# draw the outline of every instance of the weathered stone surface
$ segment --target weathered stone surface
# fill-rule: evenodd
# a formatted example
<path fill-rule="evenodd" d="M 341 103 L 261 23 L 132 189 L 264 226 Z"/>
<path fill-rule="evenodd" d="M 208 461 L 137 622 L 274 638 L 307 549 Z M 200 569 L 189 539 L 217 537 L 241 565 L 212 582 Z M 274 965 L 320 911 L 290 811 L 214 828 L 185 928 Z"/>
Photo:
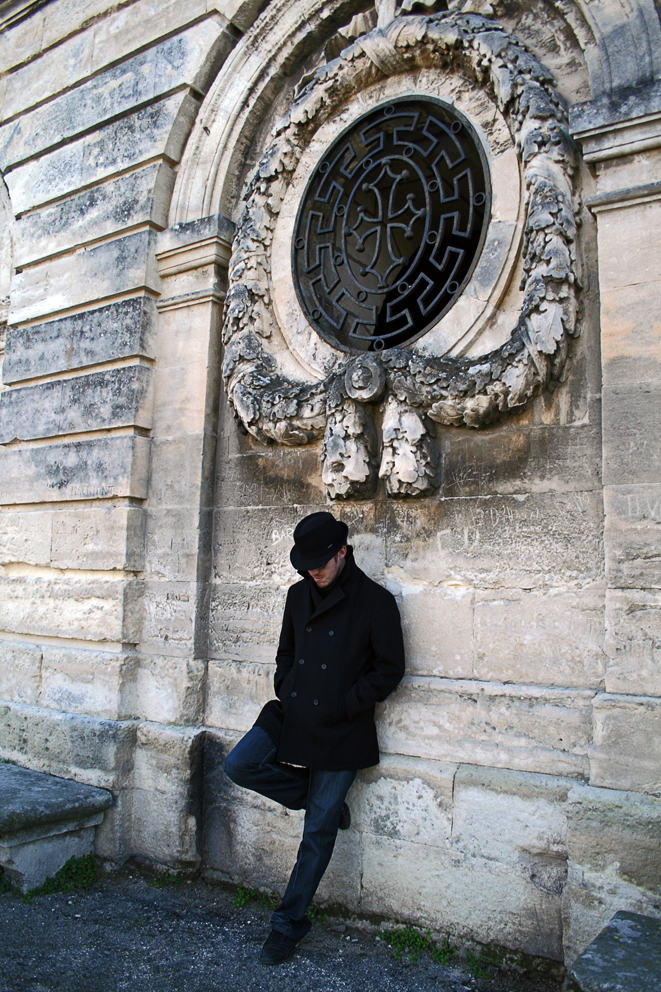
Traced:
<path fill-rule="evenodd" d="M 169 164 L 153 164 L 66 199 L 23 216 L 16 223 L 14 229 L 14 259 L 16 265 L 27 264 L 102 237 L 121 232 L 128 228 L 149 222 L 159 227 L 167 227 L 167 212 L 175 176 Z"/>
<path fill-rule="evenodd" d="M 472 857 L 406 841 L 364 834 L 363 841 L 362 911 L 384 913 L 389 916 L 430 926 L 457 937 L 470 934 L 483 943 L 493 942 L 557 960 L 562 958 L 560 896 L 536 884 L 527 868 L 500 863 L 487 857 Z M 497 900 L 498 914 L 492 911 Z"/>
<path fill-rule="evenodd" d="M 68 308 L 105 299 L 117 294 L 139 291 L 146 288 L 158 292 L 158 278 L 153 266 L 152 256 L 155 239 L 154 231 L 145 230 L 110 241 L 76 254 L 64 256 L 23 270 L 15 276 L 12 292 L 9 321 L 15 323 L 39 319 Z"/>
<path fill-rule="evenodd" d="M 606 633 L 605 649 L 610 659 L 606 671 L 605 685 L 607 692 L 649 696 L 661 696 L 661 590 L 614 589 L 607 592 Z"/>
<path fill-rule="evenodd" d="M 180 508 L 156 509 L 150 510 L 147 516 L 145 558 L 146 569 L 145 577 L 179 581 L 194 581 L 198 573 L 198 551 L 202 548 L 207 549 L 211 543 L 211 530 L 214 512 L 210 509 L 201 511 L 196 508 Z"/>
<path fill-rule="evenodd" d="M 114 427 L 131 426 L 150 428 L 152 421 L 152 369 L 139 365 L 131 365 L 119 368 L 3 391 L 0 395 L 0 444 L 6 444 L 17 439 L 26 440 Z"/>
<path fill-rule="evenodd" d="M 194 649 L 195 626 L 198 590 L 195 582 L 146 580 L 144 584 L 144 615 L 141 641 L 145 650 L 152 654 L 159 654 L 182 657 L 190 657 Z"/>
<path fill-rule="evenodd" d="M 74 192 L 85 186 L 160 155 L 175 162 L 179 159 L 192 122 L 199 108 L 199 100 L 183 90 L 160 101 L 142 108 L 127 116 L 9 172 L 6 179 L 15 213 L 20 214 L 38 205 Z"/>
<path fill-rule="evenodd" d="M 442 676 L 449 678 L 472 678 L 475 672 L 476 648 L 474 634 L 474 591 L 471 587 L 453 583 L 446 586 L 428 588 L 404 585 L 401 589 L 400 611 L 404 636 L 407 670 L 410 674 Z"/>
<path fill-rule="evenodd" d="M 0 705 L 0 753 L 2 757 L 21 765 L 102 788 L 115 789 L 127 784 L 132 768 L 132 756 L 136 733 L 135 723 L 103 720 L 87 716 L 69 714 L 47 709 L 17 704 Z"/>
<path fill-rule="evenodd" d="M 50 374 L 132 356 L 155 357 L 156 309 L 154 301 L 148 297 L 139 296 L 49 322 L 8 329 L 3 370 L 3 381 L 9 384 L 38 376 Z"/>
<path fill-rule="evenodd" d="M 44 645 L 41 669 L 41 684 L 40 705 L 71 713 L 85 714 L 103 719 L 120 720 L 132 718 L 135 714 L 135 689 L 137 658 L 135 654 L 84 650 Z"/>
<path fill-rule="evenodd" d="M 22 832 L 9 836 L 0 834 L 0 864 L 10 882 L 24 894 L 42 885 L 46 879 L 56 874 L 70 858 L 79 858 L 93 853 L 96 826 L 101 820 L 103 813 L 98 813 L 59 824 L 50 824 L 52 834 L 44 835 L 48 827 L 41 827 L 39 838 L 31 838 L 27 830 L 28 838 L 22 843 Z"/>
<path fill-rule="evenodd" d="M 0 564 L 22 562 L 34 565 L 50 565 L 51 547 L 52 514 L 48 511 L 20 512 L 0 511 Z"/>
<path fill-rule="evenodd" d="M 191 725 L 201 721 L 203 714 L 207 663 L 201 659 L 141 655 L 136 675 L 136 715 L 147 720 L 164 724 Z"/>
<path fill-rule="evenodd" d="M 28 574 L 1 576 L 3 610 L 0 623 L 6 632 L 36 635 L 57 636 L 97 641 L 136 642 L 140 639 L 140 626 L 142 603 L 142 588 L 140 583 L 125 579 L 107 580 L 91 578 L 70 578 L 54 573 L 53 578 Z"/>
<path fill-rule="evenodd" d="M 221 505 L 228 507 L 287 505 L 297 504 L 303 506 L 322 503 L 324 499 L 323 485 L 319 468 L 317 447 L 288 448 L 280 447 L 268 449 L 255 445 L 255 450 L 241 455 L 233 451 L 233 439 L 225 434 L 218 439 L 219 450 L 222 455 L 223 470 L 218 479 L 218 494 Z M 229 426 L 235 434 L 234 424 Z"/>
<path fill-rule="evenodd" d="M 111 569 L 141 571 L 144 567 L 145 511 L 137 507 L 106 507 L 101 509 L 69 510 L 57 510 L 52 513 L 52 538 L 50 562 L 53 567 L 60 568 L 92 569 L 105 570 Z"/>
<path fill-rule="evenodd" d="M 278 586 L 230 584 L 213 584 L 211 589 L 209 649 L 211 657 L 226 660 L 273 663 L 281 626 L 286 590 Z"/>
<path fill-rule="evenodd" d="M 593 702 L 594 718 L 594 743 L 590 750 L 590 785 L 647 793 L 661 793 L 661 699 L 644 696 L 610 695 L 604 693 L 596 696 Z"/>
<path fill-rule="evenodd" d="M 397 755 L 385 755 L 378 766 L 360 772 L 350 794 L 353 829 L 375 835 L 400 839 L 441 848 L 450 840 L 452 825 L 453 786 L 457 765 Z"/>
<path fill-rule="evenodd" d="M 592 692 L 583 690 L 563 690 L 433 678 L 405 677 L 403 683 L 379 709 L 379 738 L 382 749 L 389 752 L 422 756 L 444 761 L 455 761 L 554 774 L 584 776 L 587 772 L 587 752 L 592 734 Z"/>
<path fill-rule="evenodd" d="M 574 963 L 569 971 L 567 989 L 582 992 L 655 992 L 661 970 L 661 920 L 623 911 L 619 911 L 593 942 Z"/>
<path fill-rule="evenodd" d="M 512 679 L 523 684 L 549 685 L 585 688 L 603 688 L 606 659 L 603 649 L 604 625 L 604 589 L 598 588 L 573 590 L 552 589 L 545 591 L 477 591 L 474 614 L 474 629 L 476 646 L 475 677 L 485 680 L 506 681 Z"/>
<path fill-rule="evenodd" d="M 243 662 L 209 660 L 208 665 L 208 678 L 205 720 L 210 726 L 245 732 L 250 729 L 264 703 L 274 697 L 273 683 L 274 665 Z"/>
<path fill-rule="evenodd" d="M 661 217 L 661 204 L 656 200 L 634 204 L 627 204 L 625 210 L 614 210 L 601 213 L 598 226 L 599 252 L 599 278 L 602 291 L 654 282 L 658 280 L 661 269 L 661 247 L 654 233 Z"/>
<path fill-rule="evenodd" d="M 133 843 L 146 855 L 162 863 L 179 864 L 198 864 L 199 858 L 196 843 L 197 820 L 201 813 L 202 736 L 193 728 L 175 728 L 153 723 L 140 723 L 137 733 L 132 796 L 133 824 Z"/>
<path fill-rule="evenodd" d="M 575 425 L 554 427 L 509 428 L 495 427 L 475 435 L 449 428 L 439 431 L 439 447 L 443 465 L 443 477 L 440 493 L 446 497 L 460 496 L 554 492 L 559 493 L 581 493 L 601 488 L 600 470 L 602 440 L 600 427 Z"/>
<path fill-rule="evenodd" d="M 410 506 L 391 503 L 387 511 L 387 568 L 392 577 L 404 576 L 435 585 L 449 581 L 486 588 L 493 587 L 536 588 L 542 586 L 581 586 L 600 581 L 603 576 L 603 514 L 601 494 L 592 492 L 546 494 L 536 493 L 482 498 L 429 500 L 423 505 Z"/>
<path fill-rule="evenodd" d="M 566 878 L 567 832 L 565 801 L 575 782 L 559 777 L 517 772 L 506 769 L 487 769 L 464 765 L 459 767 L 454 782 L 452 828 L 452 848 L 467 854 L 528 867 L 540 887 L 560 894 Z"/>
<path fill-rule="evenodd" d="M 583 784 L 575 783 L 570 791 L 565 809 L 567 820 L 567 851 L 572 862 L 586 873 L 601 874 L 605 881 L 618 879 L 657 894 L 661 883 L 661 801 L 638 793 L 591 787 Z"/>
<path fill-rule="evenodd" d="M 609 485 L 655 484 L 661 475 L 661 436 L 658 427 L 661 416 L 661 382 L 657 381 L 631 385 L 603 386 L 604 484 Z"/>
<path fill-rule="evenodd" d="M 140 104 L 148 102 L 188 82 L 194 84 L 201 66 L 223 32 L 222 26 L 212 20 L 207 20 L 112 68 L 20 117 L 17 121 L 0 127 L 0 166 L 4 172 L 25 160 L 40 154 L 63 139 L 70 139 L 108 120 L 125 114 Z M 204 66 L 203 73 L 205 77 L 211 67 Z"/>
<path fill-rule="evenodd" d="M 31 705 L 38 705 L 41 683 L 42 647 L 18 641 L 0 640 L 0 700 Z"/>
<path fill-rule="evenodd" d="M 112 794 L 105 790 L 3 762 L 0 766 L 0 793 L 2 800 L 0 807 L 0 834 L 4 835 L 58 821 L 73 819 L 103 811 L 112 804 Z"/>
<path fill-rule="evenodd" d="M 0 450 L 0 503 L 11 504 L 132 496 L 141 499 L 146 498 L 149 466 L 149 439 L 141 437 L 121 436 L 45 446 Z"/>
<path fill-rule="evenodd" d="M 609 385 L 661 380 L 661 323 L 658 312 L 658 302 L 661 291 L 661 283 L 657 282 L 642 285 L 638 284 L 607 290 L 601 294 L 601 342 L 604 384 Z"/>
<path fill-rule="evenodd" d="M 604 491 L 604 501 L 606 516 L 605 543 L 607 577 L 611 586 L 653 588 L 661 586 L 661 483 L 643 485 L 605 486 Z"/>
<path fill-rule="evenodd" d="M 149 507 L 159 509 L 186 507 L 199 505 L 200 493 L 204 492 L 206 483 L 213 477 L 214 469 L 213 459 L 209 448 L 204 446 L 204 437 L 202 433 L 184 437 L 170 438 L 155 438 L 151 443 L 152 452 L 149 482 Z"/>

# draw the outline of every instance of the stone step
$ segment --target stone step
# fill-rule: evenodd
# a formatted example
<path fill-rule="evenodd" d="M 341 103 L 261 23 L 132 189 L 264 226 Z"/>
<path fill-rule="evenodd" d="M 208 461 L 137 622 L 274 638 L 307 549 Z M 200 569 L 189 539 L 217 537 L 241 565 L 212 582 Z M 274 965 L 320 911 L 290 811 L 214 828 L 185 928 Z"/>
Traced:
<path fill-rule="evenodd" d="M 80 857 L 93 852 L 95 827 L 103 820 L 105 810 L 112 805 L 113 797 L 109 791 L 6 763 L 0 763 L 0 864 L 12 883 L 24 893 L 42 885 L 46 879 L 53 876 L 72 857 Z"/>
<path fill-rule="evenodd" d="M 661 988 L 661 920 L 631 912 L 619 911 L 569 969 L 564 992 L 659 992 Z"/>

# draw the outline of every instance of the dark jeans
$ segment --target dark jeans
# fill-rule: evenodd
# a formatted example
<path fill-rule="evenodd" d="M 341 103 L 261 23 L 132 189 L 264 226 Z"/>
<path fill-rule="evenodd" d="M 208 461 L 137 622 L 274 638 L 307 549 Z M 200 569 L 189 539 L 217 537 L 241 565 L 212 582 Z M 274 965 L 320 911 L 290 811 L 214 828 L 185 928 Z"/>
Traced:
<path fill-rule="evenodd" d="M 236 745 L 225 760 L 225 772 L 234 783 L 257 792 L 290 809 L 305 809 L 304 830 L 295 865 L 282 901 L 270 918 L 273 929 L 299 940 L 309 931 L 311 925 L 305 914 L 330 860 L 336 838 L 341 810 L 347 793 L 356 775 L 356 771 L 323 771 L 298 767 L 276 761 L 276 746 L 266 732 L 258 727 L 253 727 Z"/>

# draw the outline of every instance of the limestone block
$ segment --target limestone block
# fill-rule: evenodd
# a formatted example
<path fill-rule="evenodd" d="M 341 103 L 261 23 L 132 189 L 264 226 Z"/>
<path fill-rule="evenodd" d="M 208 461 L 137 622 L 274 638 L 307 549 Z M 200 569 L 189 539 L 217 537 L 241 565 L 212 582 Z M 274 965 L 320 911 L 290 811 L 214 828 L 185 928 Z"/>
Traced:
<path fill-rule="evenodd" d="M 207 420 L 207 406 L 211 398 L 206 387 L 209 370 L 206 362 L 184 364 L 182 367 L 157 368 L 154 377 L 154 425 L 161 436 L 174 436 L 204 431 Z M 215 406 L 216 396 L 213 400 Z"/>
<path fill-rule="evenodd" d="M 24 216 L 17 220 L 13 228 L 14 264 L 19 265 L 31 263 L 82 244 L 148 222 L 160 227 L 167 227 L 167 214 L 175 176 L 169 165 L 156 163 L 120 177 Z"/>
<path fill-rule="evenodd" d="M 17 439 L 24 440 L 124 426 L 152 427 L 151 369 L 140 365 L 131 365 L 100 372 L 3 391 L 0 395 L 0 444 L 6 444 Z"/>
<path fill-rule="evenodd" d="M 643 485 L 605 486 L 604 491 L 604 500 L 606 515 L 605 543 L 607 577 L 611 586 L 652 588 L 661 586 L 661 483 Z"/>
<path fill-rule="evenodd" d="M 449 843 L 452 826 L 453 808 L 453 785 L 457 765 L 397 755 L 384 755 L 379 765 L 359 772 L 348 798 L 352 813 L 352 829 L 374 835 L 395 838 L 443 848 Z"/>
<path fill-rule="evenodd" d="M 214 463 L 211 446 L 205 446 L 203 433 L 174 438 L 155 438 L 152 442 L 152 452 L 149 491 L 150 509 L 159 509 L 200 506 L 200 496 L 214 473 Z"/>
<path fill-rule="evenodd" d="M 39 702 L 41 679 L 42 647 L 17 641 L 0 640 L 0 700 L 34 705 Z"/>
<path fill-rule="evenodd" d="M 186 91 L 179 91 L 49 153 L 14 169 L 5 176 L 15 214 L 21 214 L 38 205 L 67 195 L 119 172 L 162 155 L 175 162 L 179 160 L 193 120 L 199 108 L 199 100 Z"/>
<path fill-rule="evenodd" d="M 281 626 L 286 594 L 286 590 L 278 586 L 261 585 L 225 584 L 212 584 L 209 609 L 210 620 L 209 645 L 210 657 L 239 661 L 270 663 L 274 661 Z"/>
<path fill-rule="evenodd" d="M 521 493 L 582 493 L 601 488 L 602 433 L 598 426 L 576 424 L 572 426 L 517 427 L 513 426 L 493 428 L 483 432 L 457 431 L 452 427 L 439 430 L 439 446 L 443 467 L 443 477 L 440 494 L 447 497 L 461 497 L 483 495 L 517 495 Z"/>
<path fill-rule="evenodd" d="M 155 237 L 153 232 L 146 230 L 109 241 L 75 254 L 60 257 L 23 270 L 14 277 L 10 308 L 9 323 L 15 323 L 42 318 L 60 310 L 100 300 L 117 294 L 133 292 L 146 288 L 159 292 L 158 278 L 151 259 Z"/>
<path fill-rule="evenodd" d="M 412 674 L 442 676 L 452 678 L 470 678 L 474 676 L 475 648 L 473 629 L 474 590 L 470 587 L 452 584 L 431 589 L 404 586 L 401 591 L 401 614 L 406 656 L 407 671 Z"/>
<path fill-rule="evenodd" d="M 515 681 L 520 683 L 585 688 L 602 688 L 606 659 L 602 648 L 604 633 L 604 588 L 594 587 L 577 590 L 558 589 L 526 591 L 509 590 L 477 592 L 475 606 L 475 638 L 477 653 L 474 676 L 484 680 Z"/>
<path fill-rule="evenodd" d="M 138 296 L 104 306 L 44 323 L 8 329 L 3 370 L 3 381 L 10 384 L 22 380 L 131 356 L 155 357 L 156 320 L 157 316 L 154 302 L 150 297 Z"/>
<path fill-rule="evenodd" d="M 527 865 L 532 869 L 538 884 L 552 892 L 561 893 L 566 876 L 567 840 L 566 799 L 574 784 L 572 780 L 554 776 L 516 772 L 506 769 L 492 769 L 460 766 L 455 777 L 452 823 L 452 848 L 468 855 L 489 858 L 504 863 Z"/>
<path fill-rule="evenodd" d="M 198 592 L 198 588 L 195 582 L 184 582 L 147 580 L 144 584 L 145 589 L 142 645 L 151 654 L 166 654 L 171 656 L 188 657 L 193 653 Z"/>
<path fill-rule="evenodd" d="M 399 688 L 379 708 L 379 739 L 382 750 L 392 753 L 406 754 L 446 761 L 510 768 L 517 770 L 576 776 L 587 776 L 587 751 L 592 735 L 592 691 L 551 689 L 483 682 L 406 676 Z"/>
<path fill-rule="evenodd" d="M 52 530 L 51 565 L 57 568 L 139 570 L 144 568 L 145 514 L 143 508 L 107 506 L 99 509 L 69 510 L 54 511 L 52 515 Z"/>
<path fill-rule="evenodd" d="M 136 699 L 136 714 L 141 718 L 159 723 L 184 725 L 198 723 L 203 715 L 206 666 L 205 662 L 200 659 L 142 655 L 137 672 Z"/>
<path fill-rule="evenodd" d="M 212 510 L 200 510 L 194 506 L 183 509 L 172 508 L 150 510 L 147 515 L 145 543 L 145 571 L 147 577 L 174 580 L 194 581 L 197 575 L 198 565 L 198 550 L 200 546 L 208 548 L 211 542 Z"/>
<path fill-rule="evenodd" d="M 590 785 L 645 793 L 661 793 L 661 699 L 643 696 L 623 695 L 609 695 L 604 693 L 596 696 L 593 702 L 594 716 L 594 743 L 590 750 Z"/>
<path fill-rule="evenodd" d="M 11 562 L 20 562 L 36 565 L 46 565 L 50 563 L 51 545 L 52 513 L 46 511 L 22 512 L 0 511 L 0 564 L 4 565 Z"/>
<path fill-rule="evenodd" d="M 0 503 L 9 504 L 104 498 L 115 496 L 131 496 L 141 499 L 146 498 L 149 466 L 149 439 L 135 436 L 119 436 L 85 441 L 24 448 L 0 450 Z"/>
<path fill-rule="evenodd" d="M 614 589 L 607 592 L 607 631 L 605 647 L 610 659 L 607 667 L 605 684 L 607 692 L 651 696 L 661 696 L 661 590 Z"/>
<path fill-rule="evenodd" d="M 0 753 L 2 757 L 18 764 L 83 783 L 110 789 L 118 789 L 127 785 L 131 774 L 136 731 L 135 722 L 104 720 L 85 715 L 71 714 L 20 704 L 5 704 L 0 707 Z"/>
<path fill-rule="evenodd" d="M 648 381 L 661 380 L 661 321 L 658 302 L 661 295 L 661 282 L 637 283 L 633 285 L 601 292 L 601 349 L 604 384 L 610 385 Z"/>
<path fill-rule="evenodd" d="M 602 395 L 603 429 L 604 483 L 609 485 L 654 484 L 661 478 L 661 436 L 658 427 L 661 416 L 661 381 L 630 385 L 604 386 Z"/>
<path fill-rule="evenodd" d="M 223 506 L 232 507 L 282 505 L 286 506 L 296 504 L 303 506 L 323 504 L 325 495 L 319 464 L 317 447 L 288 448 L 280 446 L 238 454 L 233 450 L 236 439 L 225 433 L 219 437 L 218 446 L 222 456 L 223 472 L 218 480 L 219 497 Z M 232 422 L 228 427 L 233 435 L 237 433 Z"/>
<path fill-rule="evenodd" d="M 0 577 L 3 604 L 2 627 L 7 632 L 36 635 L 59 636 L 97 641 L 136 642 L 140 639 L 140 628 L 142 592 L 141 583 L 125 579 L 67 578 L 55 572 L 52 578 L 29 573 Z"/>
<path fill-rule="evenodd" d="M 0 128 L 0 166 L 3 172 L 61 142 L 94 128 L 104 121 L 121 116 L 141 104 L 155 99 L 187 82 L 194 85 L 201 65 L 223 31 L 222 26 L 213 20 L 206 20 L 109 69 Z"/>
<path fill-rule="evenodd" d="M 603 512 L 600 492 L 566 493 L 558 492 L 465 499 L 433 499 L 415 506 L 391 502 L 387 512 L 387 568 L 394 578 L 405 576 L 434 585 L 449 581 L 486 588 L 492 587 L 535 588 L 545 586 L 580 586 L 600 581 L 603 576 L 603 551 L 602 542 Z"/>
<path fill-rule="evenodd" d="M 133 717 L 135 706 L 135 686 L 137 659 L 136 654 L 107 652 L 44 645 L 41 669 L 41 705 L 70 713 L 84 714 L 110 720 L 123 720 Z"/>
<path fill-rule="evenodd" d="M 242 662 L 208 660 L 208 680 L 205 722 L 211 726 L 246 732 L 250 729 L 263 705 L 270 699 L 274 698 L 273 679 L 275 668 L 273 664 L 253 664 Z"/>
<path fill-rule="evenodd" d="M 379 836 L 363 834 L 362 910 L 430 926 L 456 937 L 470 936 L 483 943 L 493 942 L 547 958 L 562 959 L 562 926 L 559 894 L 550 892 L 538 884 L 528 869 L 489 859 L 444 851 L 440 848 Z"/>
<path fill-rule="evenodd" d="M 599 257 L 599 281 L 602 292 L 620 287 L 637 286 L 658 280 L 661 269 L 661 247 L 655 233 L 661 221 L 661 204 L 655 200 L 640 203 L 628 204 L 621 210 L 611 210 L 600 213 L 598 227 Z"/>
<path fill-rule="evenodd" d="M 132 800 L 134 849 L 143 855 L 170 864 L 196 864 L 199 860 L 196 844 L 197 818 L 200 813 L 201 797 L 199 793 L 202 753 L 202 735 L 197 731 L 189 728 L 177 729 L 153 723 L 141 723 L 138 728 L 136 745 Z"/>

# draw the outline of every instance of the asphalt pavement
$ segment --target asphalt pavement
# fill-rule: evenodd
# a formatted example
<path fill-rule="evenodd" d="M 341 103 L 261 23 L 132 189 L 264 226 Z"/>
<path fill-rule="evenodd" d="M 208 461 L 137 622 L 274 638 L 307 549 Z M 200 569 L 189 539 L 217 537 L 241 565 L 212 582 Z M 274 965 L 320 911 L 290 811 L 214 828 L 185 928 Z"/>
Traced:
<path fill-rule="evenodd" d="M 235 892 L 227 887 L 196 880 L 155 886 L 156 877 L 128 865 L 120 871 L 104 876 L 89 889 L 73 893 L 36 896 L 30 901 L 14 893 L 0 894 L 0 992 L 253 992 L 458 992 L 559 992 L 560 986 L 548 977 L 491 970 L 489 978 L 480 961 L 437 963 L 424 951 L 412 962 L 405 953 L 398 959 L 375 925 L 339 918 L 319 918 L 290 961 L 276 967 L 261 966 L 257 957 L 268 932 L 269 910 L 254 899 L 237 907 Z"/>

